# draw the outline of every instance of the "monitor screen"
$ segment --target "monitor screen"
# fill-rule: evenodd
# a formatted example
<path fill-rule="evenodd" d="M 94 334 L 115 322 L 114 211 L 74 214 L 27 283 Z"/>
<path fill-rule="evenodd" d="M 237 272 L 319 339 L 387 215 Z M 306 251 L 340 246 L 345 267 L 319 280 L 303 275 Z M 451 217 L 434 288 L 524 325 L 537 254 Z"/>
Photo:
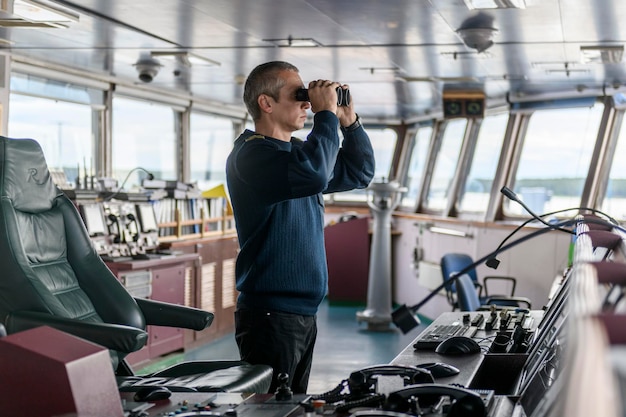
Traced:
<path fill-rule="evenodd" d="M 80 208 L 83 219 L 90 236 L 94 237 L 97 236 L 103 236 L 107 234 L 106 232 L 107 228 L 105 223 L 103 211 L 101 205 L 97 203 L 89 203 L 87 204 L 81 204 Z"/>
<path fill-rule="evenodd" d="M 158 227 L 155 212 L 153 206 L 149 202 L 144 204 L 137 204 L 136 209 L 139 221 L 141 228 L 141 232 L 145 233 L 158 231 Z"/>

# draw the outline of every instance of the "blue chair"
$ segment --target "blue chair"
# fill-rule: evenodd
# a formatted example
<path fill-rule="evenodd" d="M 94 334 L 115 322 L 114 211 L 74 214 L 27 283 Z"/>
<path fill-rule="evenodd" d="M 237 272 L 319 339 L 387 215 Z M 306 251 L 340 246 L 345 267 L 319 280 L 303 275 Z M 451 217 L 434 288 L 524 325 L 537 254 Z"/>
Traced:
<path fill-rule="evenodd" d="M 499 309 L 510 307 L 525 307 L 529 309 L 532 307 L 529 299 L 524 297 L 488 297 L 484 299 L 480 299 L 475 285 L 469 274 L 464 274 L 457 278 L 456 284 L 457 302 L 460 311 L 468 311 L 489 310 L 494 305 Z"/>
<path fill-rule="evenodd" d="M 483 279 L 483 284 L 480 283 L 475 269 L 470 269 L 466 274 L 476 289 L 480 304 L 486 304 L 487 300 L 497 298 L 496 304 L 508 306 L 516 306 L 520 303 L 509 299 L 515 297 L 516 279 L 508 276 L 488 276 Z M 442 277 L 445 283 L 453 276 L 475 262 L 469 255 L 460 253 L 448 253 L 442 257 L 440 263 L 442 273 Z M 503 294 L 493 295 L 489 293 L 487 285 L 489 281 L 503 281 L 507 283 L 511 289 L 509 294 Z M 450 282 L 444 287 L 447 298 L 454 311 L 458 308 L 457 295 L 457 290 L 454 282 Z"/>

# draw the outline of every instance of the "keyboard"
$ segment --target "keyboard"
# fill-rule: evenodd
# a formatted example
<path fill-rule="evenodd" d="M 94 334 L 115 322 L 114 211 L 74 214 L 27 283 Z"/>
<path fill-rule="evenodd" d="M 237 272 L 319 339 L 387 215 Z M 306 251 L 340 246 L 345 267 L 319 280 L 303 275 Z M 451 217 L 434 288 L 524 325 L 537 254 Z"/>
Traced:
<path fill-rule="evenodd" d="M 462 336 L 473 337 L 477 330 L 477 327 L 460 324 L 451 324 L 449 325 L 436 325 L 422 334 L 413 346 L 417 350 L 433 350 L 443 341 L 454 336 Z"/>

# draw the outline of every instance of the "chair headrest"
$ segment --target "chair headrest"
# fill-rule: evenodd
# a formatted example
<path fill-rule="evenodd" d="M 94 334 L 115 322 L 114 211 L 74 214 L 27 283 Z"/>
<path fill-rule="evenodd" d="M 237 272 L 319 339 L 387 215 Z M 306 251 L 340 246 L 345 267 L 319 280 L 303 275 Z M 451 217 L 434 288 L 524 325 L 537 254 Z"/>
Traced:
<path fill-rule="evenodd" d="M 23 212 L 36 213 L 48 210 L 52 207 L 54 200 L 61 192 L 52 181 L 43 152 L 38 142 L 31 139 L 12 139 L 0 136 L 0 178 L 1 196 L 9 198 L 15 209 Z"/>

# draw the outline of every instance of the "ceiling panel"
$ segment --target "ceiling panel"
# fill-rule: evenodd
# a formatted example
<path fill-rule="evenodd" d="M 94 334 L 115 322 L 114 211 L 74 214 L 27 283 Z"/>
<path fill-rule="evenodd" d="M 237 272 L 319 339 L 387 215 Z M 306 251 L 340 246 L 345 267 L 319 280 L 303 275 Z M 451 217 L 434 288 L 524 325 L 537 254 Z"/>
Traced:
<path fill-rule="evenodd" d="M 140 83 L 134 64 L 142 55 L 155 50 L 186 50 L 218 62 L 219 66 L 194 65 L 190 67 L 162 60 L 160 71 L 148 87 L 172 89 L 192 94 L 195 99 L 241 106 L 242 80 L 255 65 L 270 60 L 287 60 L 299 67 L 305 82 L 319 78 L 330 78 L 350 85 L 362 116 L 373 119 L 414 120 L 441 110 L 441 93 L 444 88 L 483 89 L 491 101 L 500 102 L 508 96 L 520 96 L 550 89 L 561 91 L 582 91 L 607 85 L 620 86 L 626 82 L 623 62 L 615 64 L 585 64 L 581 62 L 580 47 L 584 45 L 623 45 L 626 34 L 619 23 L 626 21 L 626 3 L 622 0 L 527 0 L 527 9 L 490 10 L 480 13 L 469 11 L 462 0 L 167 0 L 156 2 L 149 0 L 60 0 L 52 2 L 79 12 L 80 20 L 66 29 L 0 29 L 0 37 L 13 43 L 1 47 L 21 56 L 52 65 L 64 65 L 112 77 L 120 83 Z M 481 53 L 464 44 L 456 29 L 475 21 L 496 28 L 493 46 Z M 320 43 L 318 47 L 279 47 L 268 39 L 311 38 Z M 397 68 L 397 73 L 389 73 L 388 68 Z"/>

